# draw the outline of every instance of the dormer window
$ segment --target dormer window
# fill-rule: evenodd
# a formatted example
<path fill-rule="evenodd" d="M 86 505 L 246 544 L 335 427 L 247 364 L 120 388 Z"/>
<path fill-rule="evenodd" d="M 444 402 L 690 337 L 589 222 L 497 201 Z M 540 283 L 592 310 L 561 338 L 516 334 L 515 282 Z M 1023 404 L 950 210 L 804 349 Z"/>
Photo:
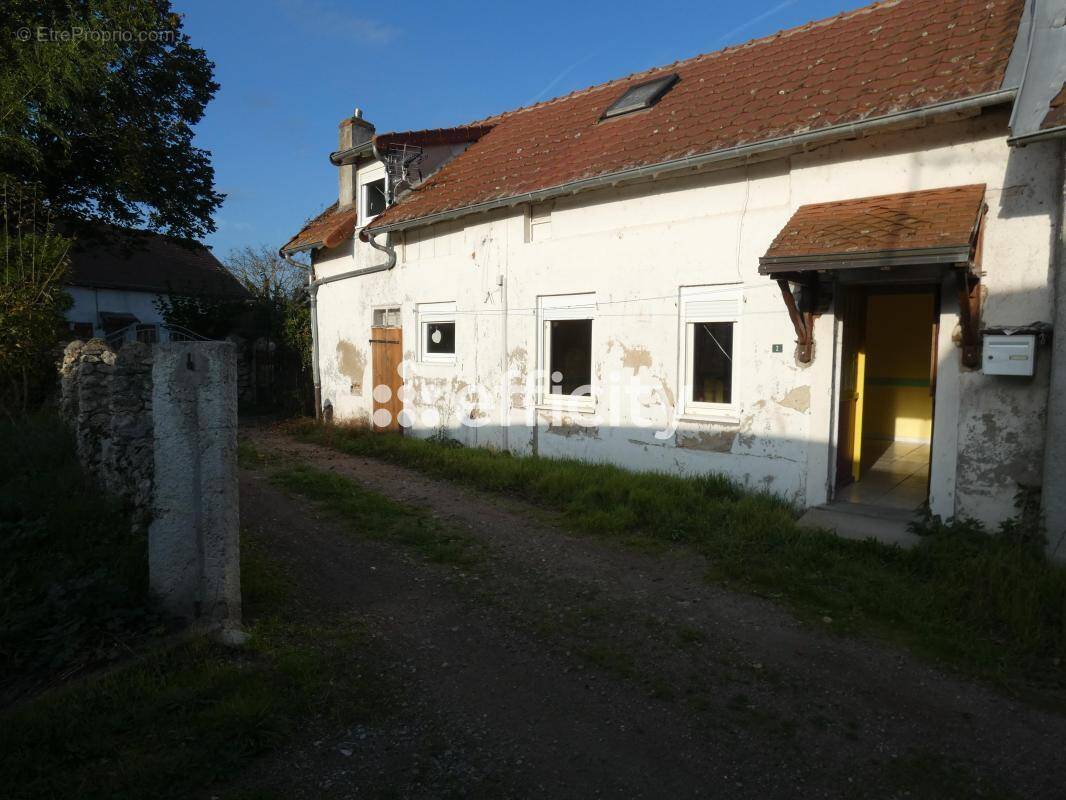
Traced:
<path fill-rule="evenodd" d="M 385 179 L 384 178 L 366 183 L 363 187 L 363 220 L 364 224 L 384 212 L 386 205 Z"/>
<path fill-rule="evenodd" d="M 602 120 L 649 108 L 656 104 L 672 87 L 678 80 L 678 74 L 670 74 L 631 87 L 603 113 Z"/>

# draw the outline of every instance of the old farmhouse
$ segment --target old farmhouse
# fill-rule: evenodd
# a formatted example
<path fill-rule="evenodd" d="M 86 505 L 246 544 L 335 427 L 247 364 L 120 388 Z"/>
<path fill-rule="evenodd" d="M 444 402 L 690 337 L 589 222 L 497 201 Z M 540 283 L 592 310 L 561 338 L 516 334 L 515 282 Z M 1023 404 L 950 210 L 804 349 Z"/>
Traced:
<path fill-rule="evenodd" d="M 329 156 L 339 170 L 339 197 L 281 248 L 284 255 L 310 267 L 318 409 L 324 414 L 423 436 L 443 434 L 468 444 L 691 474 L 716 471 L 811 507 L 833 502 L 909 514 L 926 502 L 943 518 L 964 514 L 994 525 L 1013 513 L 1016 492 L 1043 487 L 1052 545 L 1066 528 L 1066 350 L 1051 331 L 1064 320 L 1062 231 L 1066 77 L 1064 3 L 1011 0 L 894 0 L 453 128 L 377 133 L 359 111 L 340 125 L 339 148 Z"/>

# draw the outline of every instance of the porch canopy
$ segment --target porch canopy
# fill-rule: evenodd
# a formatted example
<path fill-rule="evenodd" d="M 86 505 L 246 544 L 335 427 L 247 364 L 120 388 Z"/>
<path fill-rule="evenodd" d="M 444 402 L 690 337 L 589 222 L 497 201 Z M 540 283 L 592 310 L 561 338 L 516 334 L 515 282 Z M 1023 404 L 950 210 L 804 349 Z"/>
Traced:
<path fill-rule="evenodd" d="M 954 269 L 959 277 L 960 309 L 964 330 L 964 363 L 976 357 L 976 319 L 978 311 L 979 247 L 980 224 L 985 210 L 985 184 L 976 184 L 800 206 L 760 259 L 759 273 L 777 280 L 797 333 L 797 358 L 802 362 L 810 362 L 813 350 L 813 322 L 818 310 L 819 279 L 852 283 L 881 282 L 939 282 L 947 270 Z M 792 290 L 793 283 L 803 288 L 799 302 Z M 966 333 L 973 334 L 972 348 L 965 347 Z"/>

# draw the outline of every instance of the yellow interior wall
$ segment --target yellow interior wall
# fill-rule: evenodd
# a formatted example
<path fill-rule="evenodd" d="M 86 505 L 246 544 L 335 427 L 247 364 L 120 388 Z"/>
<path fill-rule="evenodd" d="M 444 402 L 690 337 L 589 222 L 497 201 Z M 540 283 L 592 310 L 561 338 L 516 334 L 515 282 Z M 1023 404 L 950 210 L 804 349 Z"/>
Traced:
<path fill-rule="evenodd" d="M 932 426 L 932 399 L 929 393 L 929 373 L 932 342 L 933 294 L 872 294 L 868 297 L 865 336 L 866 364 L 863 436 L 871 438 L 930 441 Z"/>

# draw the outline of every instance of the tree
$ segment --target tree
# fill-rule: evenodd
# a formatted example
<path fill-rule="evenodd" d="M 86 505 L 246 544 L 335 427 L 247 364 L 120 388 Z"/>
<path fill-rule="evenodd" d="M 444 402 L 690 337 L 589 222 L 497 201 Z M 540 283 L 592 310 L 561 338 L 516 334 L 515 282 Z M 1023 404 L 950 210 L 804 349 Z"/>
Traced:
<path fill-rule="evenodd" d="M 235 328 L 236 323 L 245 312 L 245 304 L 241 302 L 201 296 L 174 294 L 160 295 L 156 297 L 153 304 L 167 325 L 176 326 L 199 336 L 211 339 L 222 339 Z"/>
<path fill-rule="evenodd" d="M 70 307 L 71 298 L 63 289 L 71 240 L 56 234 L 36 198 L 15 192 L 7 185 L 0 188 L 0 406 L 8 416 L 26 412 L 54 380 L 53 354 L 64 326 L 64 312 Z"/>
<path fill-rule="evenodd" d="M 257 297 L 280 295 L 292 299 L 307 281 L 307 273 L 281 257 L 274 248 L 266 245 L 256 247 L 248 246 L 231 251 L 224 265 Z"/>
<path fill-rule="evenodd" d="M 248 246 L 231 252 L 225 262 L 227 267 L 249 290 L 254 298 L 252 316 L 255 336 L 269 344 L 265 352 L 271 360 L 270 366 L 272 403 L 291 411 L 304 411 L 313 406 L 313 392 L 311 378 L 311 341 L 308 299 L 304 290 L 307 273 L 284 259 L 271 247 L 262 245 L 257 247 Z"/>
<path fill-rule="evenodd" d="M 219 86 L 213 80 L 213 66 L 203 51 L 192 46 L 168 0 L 5 0 L 0 35 L 0 175 L 21 184 L 39 186 L 44 201 L 56 217 L 99 220 L 130 227 L 145 227 L 185 238 L 199 238 L 215 229 L 212 217 L 224 198 L 214 190 L 210 153 L 192 145 L 193 129 Z"/>

